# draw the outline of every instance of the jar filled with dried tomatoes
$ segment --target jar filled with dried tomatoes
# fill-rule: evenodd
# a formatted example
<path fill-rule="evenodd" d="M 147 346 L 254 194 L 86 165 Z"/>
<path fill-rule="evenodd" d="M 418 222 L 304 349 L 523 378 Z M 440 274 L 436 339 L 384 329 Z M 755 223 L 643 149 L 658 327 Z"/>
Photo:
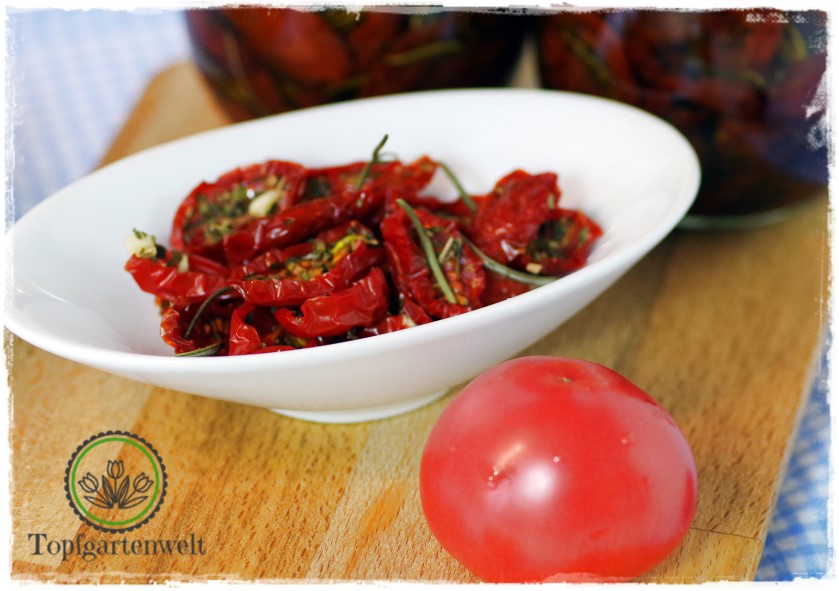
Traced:
<path fill-rule="evenodd" d="M 374 10 L 349 11 L 336 8 L 309 10 L 285 8 L 247 7 L 194 10 L 186 11 L 186 21 L 196 63 L 225 108 L 234 119 L 241 120 L 342 100 L 411 91 L 459 87 L 503 86 L 507 83 L 517 62 L 530 16 L 505 13 L 458 11 L 427 7 L 401 11 L 384 7 Z"/>
<path fill-rule="evenodd" d="M 826 13 L 817 10 L 791 11 L 752 9 L 748 10 L 685 11 L 628 10 L 552 13 L 540 19 L 538 38 L 541 77 L 543 86 L 604 96 L 641 107 L 672 123 L 691 141 L 701 161 L 703 178 L 698 197 L 683 225 L 690 227 L 738 227 L 778 220 L 793 205 L 825 191 L 828 175 L 828 145 L 826 117 L 826 75 L 827 46 Z"/>

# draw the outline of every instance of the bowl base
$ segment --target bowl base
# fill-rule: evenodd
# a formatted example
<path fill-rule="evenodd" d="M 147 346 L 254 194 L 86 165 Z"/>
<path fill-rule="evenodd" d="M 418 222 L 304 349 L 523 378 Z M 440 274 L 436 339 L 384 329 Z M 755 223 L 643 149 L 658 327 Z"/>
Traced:
<path fill-rule="evenodd" d="M 309 411 L 301 410 L 269 409 L 273 412 L 292 418 L 316 423 L 337 424 L 345 424 L 386 419 L 406 413 L 431 403 L 446 394 L 449 390 L 442 390 L 431 395 L 406 402 L 376 407 L 344 410 L 326 411 Z"/>

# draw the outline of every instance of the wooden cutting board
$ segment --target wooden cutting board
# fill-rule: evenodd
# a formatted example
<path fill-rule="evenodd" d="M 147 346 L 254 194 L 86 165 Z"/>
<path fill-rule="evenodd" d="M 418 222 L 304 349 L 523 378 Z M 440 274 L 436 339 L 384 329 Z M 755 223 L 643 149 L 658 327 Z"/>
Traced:
<path fill-rule="evenodd" d="M 165 390 L 106 374 L 59 358 L 7 336 L 11 400 L 13 576 L 20 580 L 104 583 L 227 580 L 415 580 L 469 582 L 475 579 L 437 544 L 424 521 L 418 495 L 418 465 L 426 436 L 451 396 L 409 414 L 382 421 L 349 425 L 318 425 L 287 418 L 265 410 Z M 693 449 L 699 469 L 699 507 L 693 526 L 681 546 L 642 581 L 676 583 L 753 579 L 791 445 L 812 378 L 827 319 L 828 259 L 827 197 L 812 200 L 784 222 L 761 230 L 696 233 L 676 231 L 605 294 L 527 352 L 581 357 L 615 368 L 657 398 L 680 423 Z M 164 504 L 150 522 L 125 535 L 102 533 L 83 524 L 69 508 L 63 487 L 64 472 L 73 451 L 89 436 L 111 429 L 137 433 L 153 444 L 164 460 L 169 480 Z M 164 72 L 151 85 L 105 159 L 106 163 L 155 144 L 228 123 L 191 65 L 184 62 Z M 200 539 L 202 554 L 102 555 L 93 560 L 46 551 L 48 541 L 89 540 Z M 36 553 L 37 534 L 45 546 Z"/>

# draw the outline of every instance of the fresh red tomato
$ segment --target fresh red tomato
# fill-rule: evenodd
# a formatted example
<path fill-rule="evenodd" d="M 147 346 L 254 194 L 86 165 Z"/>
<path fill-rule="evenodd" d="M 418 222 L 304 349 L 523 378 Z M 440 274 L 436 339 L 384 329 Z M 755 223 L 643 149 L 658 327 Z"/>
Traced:
<path fill-rule="evenodd" d="M 694 516 L 697 498 L 697 470 L 688 442 L 671 416 L 651 397 L 613 370 L 587 361 L 546 356 L 528 356 L 504 362 L 484 372 L 465 387 L 447 407 L 432 430 L 423 453 L 420 474 L 421 501 L 429 526 L 443 547 L 477 577 L 488 582 L 525 582 L 548 581 L 595 582 L 630 580 L 646 572 L 669 555 L 684 537 Z"/>

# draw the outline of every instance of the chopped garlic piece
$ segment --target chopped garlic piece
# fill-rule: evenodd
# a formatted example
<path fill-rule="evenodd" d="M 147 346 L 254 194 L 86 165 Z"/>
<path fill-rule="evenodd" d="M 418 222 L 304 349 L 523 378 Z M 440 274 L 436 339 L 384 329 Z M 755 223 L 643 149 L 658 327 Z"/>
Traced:
<path fill-rule="evenodd" d="M 253 217 L 266 217 L 285 194 L 287 186 L 284 178 L 280 178 L 277 187 L 266 190 L 252 199 L 248 207 L 248 214 Z"/>
<path fill-rule="evenodd" d="M 135 230 L 123 240 L 126 248 L 130 254 L 142 258 L 154 258 L 157 253 L 157 247 L 155 237 L 140 231 Z"/>
<path fill-rule="evenodd" d="M 189 259 L 187 254 L 183 254 L 180 258 L 177 265 L 177 269 L 179 273 L 186 273 L 189 269 Z"/>
<path fill-rule="evenodd" d="M 532 274 L 536 275 L 540 274 L 544 266 L 538 263 L 532 262 L 525 266 L 526 271 Z"/>

